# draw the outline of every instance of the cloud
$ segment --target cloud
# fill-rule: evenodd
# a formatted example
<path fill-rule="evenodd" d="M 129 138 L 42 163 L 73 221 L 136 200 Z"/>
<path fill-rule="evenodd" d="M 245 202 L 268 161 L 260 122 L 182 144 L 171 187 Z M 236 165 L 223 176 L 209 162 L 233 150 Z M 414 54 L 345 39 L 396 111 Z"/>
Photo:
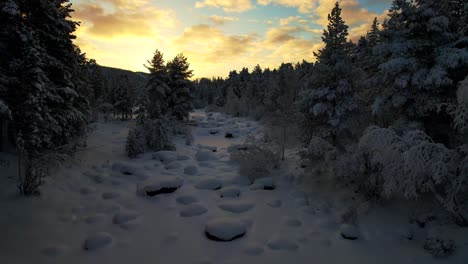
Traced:
<path fill-rule="evenodd" d="M 231 17 L 221 16 L 213 15 L 209 17 L 210 21 L 216 25 L 223 25 L 227 23 L 228 22 L 237 21 L 240 19 L 236 17 Z"/>
<path fill-rule="evenodd" d="M 314 7 L 315 7 L 317 0 L 257 0 L 257 3 L 264 6 L 271 4 L 281 5 L 283 6 L 297 8 L 300 13 L 307 13 L 311 12 Z"/>
<path fill-rule="evenodd" d="M 217 8 L 221 8 L 226 12 L 242 12 L 247 11 L 253 8 L 254 8 L 254 6 L 251 1 L 252 0 L 205 0 L 202 2 L 196 2 L 195 5 L 196 8 L 211 7 Z"/>
<path fill-rule="evenodd" d="M 280 26 L 285 26 L 290 24 L 296 21 L 298 21 L 302 18 L 299 16 L 289 16 L 291 17 L 283 18 L 282 18 L 279 20 Z"/>
<path fill-rule="evenodd" d="M 74 18 L 82 22 L 82 27 L 87 34 L 104 37 L 111 37 L 124 35 L 143 36 L 150 36 L 157 32 L 159 28 L 173 28 L 177 22 L 175 16 L 171 10 L 158 9 L 150 5 L 148 1 L 144 0 L 135 1 L 115 0 L 106 0 L 99 3 L 86 2 L 75 6 L 75 11 Z M 112 8 L 108 8 L 105 4 L 111 4 Z"/>

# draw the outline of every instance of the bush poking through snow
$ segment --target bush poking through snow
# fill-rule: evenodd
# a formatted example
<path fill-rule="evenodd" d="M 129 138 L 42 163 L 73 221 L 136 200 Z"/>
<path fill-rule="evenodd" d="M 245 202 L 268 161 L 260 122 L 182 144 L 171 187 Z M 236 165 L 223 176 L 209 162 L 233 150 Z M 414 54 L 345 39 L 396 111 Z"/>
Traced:
<path fill-rule="evenodd" d="M 239 169 L 240 174 L 248 177 L 252 183 L 257 179 L 266 177 L 270 176 L 270 171 L 278 166 L 279 159 L 279 155 L 275 152 L 266 146 L 262 145 L 254 144 L 246 144 L 242 145 L 242 149 L 231 153 L 231 160 L 238 162 L 240 166 Z"/>
<path fill-rule="evenodd" d="M 18 140 L 18 148 L 19 152 L 20 164 L 22 164 L 23 171 L 19 171 L 19 177 L 17 186 L 21 194 L 26 196 L 35 195 L 39 194 L 39 188 L 44 182 L 44 178 L 48 176 L 54 169 L 67 162 L 70 161 L 70 157 L 68 155 L 57 152 L 42 153 L 40 156 L 30 157 L 26 150 L 25 150 L 23 146 L 23 142 L 20 137 Z"/>
<path fill-rule="evenodd" d="M 453 240 L 448 239 L 444 238 L 438 233 L 432 233 L 430 232 L 424 243 L 423 248 L 430 253 L 433 257 L 438 258 L 446 257 L 450 255 L 455 251 L 456 247 L 456 246 Z"/>
<path fill-rule="evenodd" d="M 136 157 L 137 155 L 145 152 L 146 151 L 151 151 L 172 150 L 176 148 L 171 142 L 172 137 L 174 133 L 171 124 L 168 120 L 163 118 L 159 119 L 149 119 L 145 118 L 143 119 L 139 119 L 135 127 L 130 130 L 127 140 L 126 149 L 128 156 L 132 158 Z"/>

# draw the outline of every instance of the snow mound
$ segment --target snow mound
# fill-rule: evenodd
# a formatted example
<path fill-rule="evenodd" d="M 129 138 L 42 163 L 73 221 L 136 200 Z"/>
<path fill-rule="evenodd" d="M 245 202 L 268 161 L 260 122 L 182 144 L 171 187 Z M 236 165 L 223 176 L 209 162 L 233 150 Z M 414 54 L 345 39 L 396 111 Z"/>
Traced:
<path fill-rule="evenodd" d="M 141 186 L 137 186 L 137 194 L 141 195 L 154 196 L 161 194 L 171 193 L 176 191 L 176 190 L 182 186 L 183 182 L 184 181 L 180 178 L 171 176 L 173 177 L 162 177 L 150 183 L 145 184 Z"/>
<path fill-rule="evenodd" d="M 209 179 L 204 179 L 197 183 L 195 186 L 197 189 L 206 190 L 216 190 L 221 189 L 222 185 L 222 181 L 218 179 L 212 178 L 207 178 Z"/>
<path fill-rule="evenodd" d="M 113 240 L 112 236 L 110 234 L 103 232 L 98 232 L 98 233 L 88 236 L 85 240 L 83 247 L 85 250 L 92 251 L 100 249 L 108 246 L 112 244 Z"/>
<path fill-rule="evenodd" d="M 343 224 L 340 226 L 340 230 L 339 230 L 341 235 L 344 239 L 353 240 L 354 240 L 358 239 L 359 235 L 359 230 L 355 226 L 348 224 Z"/>
<path fill-rule="evenodd" d="M 234 213 L 242 213 L 247 211 L 253 208 L 255 204 L 251 203 L 241 202 L 227 202 L 229 203 L 225 203 L 218 205 L 219 208 L 226 211 Z"/>
<path fill-rule="evenodd" d="M 215 241 L 221 241 L 225 242 L 234 240 L 243 236 L 244 236 L 247 231 L 247 228 L 245 223 L 239 220 L 230 218 L 217 218 L 213 219 L 206 223 L 205 229 L 205 233 L 208 238 Z"/>
<path fill-rule="evenodd" d="M 165 166 L 166 171 L 167 170 L 170 170 L 177 169 L 182 167 L 182 164 L 176 161 L 174 161 L 170 163 Z"/>
<path fill-rule="evenodd" d="M 103 192 L 101 196 L 103 200 L 115 199 L 121 196 L 121 194 L 117 192 Z"/>
<path fill-rule="evenodd" d="M 123 162 L 119 162 L 119 161 L 113 163 L 112 168 L 113 171 L 118 172 L 125 175 L 133 175 L 137 173 L 138 169 L 138 168 L 133 165 Z"/>
<path fill-rule="evenodd" d="M 183 217 L 192 217 L 196 216 L 201 215 L 207 212 L 207 209 L 203 206 L 199 204 L 195 204 L 195 203 L 189 205 L 180 212 L 180 216 Z"/>
<path fill-rule="evenodd" d="M 80 189 L 80 193 L 83 195 L 86 195 L 95 193 L 96 191 L 96 189 L 92 187 L 83 187 Z"/>
<path fill-rule="evenodd" d="M 220 197 L 223 198 L 230 198 L 239 197 L 241 192 L 239 188 L 231 187 L 232 188 L 227 188 L 223 189 L 220 193 Z"/>
<path fill-rule="evenodd" d="M 85 218 L 85 222 L 88 224 L 94 224 L 104 222 L 104 221 L 106 217 L 104 214 L 98 214 L 90 216 L 89 216 Z"/>
<path fill-rule="evenodd" d="M 198 167 L 194 165 L 189 165 L 184 168 L 184 174 L 191 175 L 196 175 L 198 172 Z"/>
<path fill-rule="evenodd" d="M 190 160 L 190 157 L 186 155 L 178 155 L 177 160 L 182 161 Z"/>
<path fill-rule="evenodd" d="M 302 226 L 302 222 L 298 219 L 290 217 L 284 217 L 283 221 L 285 225 L 292 227 L 298 227 Z"/>
<path fill-rule="evenodd" d="M 261 255 L 264 251 L 263 247 L 261 245 L 254 243 L 250 243 L 252 244 L 248 244 L 244 249 L 244 252 L 246 255 L 255 256 Z"/>
<path fill-rule="evenodd" d="M 153 153 L 153 158 L 154 160 L 158 160 L 164 163 L 164 164 L 168 164 L 174 161 L 178 160 L 178 156 L 177 152 L 173 151 L 161 151 Z"/>
<path fill-rule="evenodd" d="M 52 257 L 59 257 L 65 255 L 68 250 L 69 249 L 65 246 L 61 245 L 52 245 L 43 249 L 42 252 L 45 256 Z"/>
<path fill-rule="evenodd" d="M 119 225 L 125 224 L 129 222 L 137 219 L 139 215 L 137 213 L 133 212 L 120 212 L 115 214 L 113 219 L 113 223 Z"/>
<path fill-rule="evenodd" d="M 276 187 L 274 183 L 274 181 L 272 177 L 266 177 L 262 178 L 256 179 L 250 189 L 253 190 L 274 190 Z"/>
<path fill-rule="evenodd" d="M 270 249 L 275 250 L 287 250 L 292 251 L 297 250 L 299 246 L 296 243 L 289 239 L 285 237 L 280 236 L 276 236 L 269 240 L 267 244 L 267 245 Z"/>
<path fill-rule="evenodd" d="M 180 204 L 186 205 L 191 204 L 199 201 L 198 200 L 196 197 L 189 195 L 182 195 L 184 196 L 180 196 L 175 200 Z"/>
<path fill-rule="evenodd" d="M 204 149 L 199 149 L 201 150 L 198 150 L 195 156 L 196 160 L 199 161 L 205 161 L 216 160 L 217 158 L 213 153 L 212 151 Z"/>
<path fill-rule="evenodd" d="M 282 206 L 282 201 L 280 200 L 270 200 L 272 201 L 268 201 L 267 204 L 269 206 L 273 208 L 277 208 Z"/>

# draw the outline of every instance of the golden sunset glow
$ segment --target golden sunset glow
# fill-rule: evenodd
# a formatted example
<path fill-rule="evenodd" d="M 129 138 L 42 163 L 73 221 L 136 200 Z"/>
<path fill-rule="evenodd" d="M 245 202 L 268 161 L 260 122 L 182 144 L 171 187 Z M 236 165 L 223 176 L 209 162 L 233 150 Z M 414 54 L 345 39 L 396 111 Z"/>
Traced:
<path fill-rule="evenodd" d="M 159 1 L 141 0 L 136 1 L 124 0 L 72 0 L 75 11 L 72 18 L 81 22 L 81 26 L 76 33 L 77 37 L 76 43 L 89 58 L 93 58 L 102 65 L 137 71 L 145 71 L 143 64 L 151 57 L 154 50 L 158 49 L 163 52 L 166 60 L 170 60 L 178 53 L 183 52 L 188 58 L 196 78 L 218 76 L 225 77 L 230 70 L 246 67 L 252 69 L 257 63 L 264 67 L 276 68 L 281 62 L 314 61 L 313 52 L 322 47 L 321 35 L 327 22 L 327 16 L 336 1 L 322 0 L 245 0 L 240 1 L 228 0 Z M 350 27 L 350 38 L 356 40 L 360 35 L 365 35 L 373 18 L 377 17 L 382 21 L 390 0 L 341 0 L 344 19 Z"/>

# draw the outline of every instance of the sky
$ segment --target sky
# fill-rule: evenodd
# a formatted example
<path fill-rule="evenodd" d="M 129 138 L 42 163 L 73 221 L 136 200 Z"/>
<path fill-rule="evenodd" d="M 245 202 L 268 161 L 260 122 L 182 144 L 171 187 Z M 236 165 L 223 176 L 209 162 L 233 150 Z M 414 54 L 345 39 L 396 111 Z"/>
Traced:
<path fill-rule="evenodd" d="M 314 61 L 313 52 L 323 47 L 321 36 L 327 24 L 327 17 L 337 0 L 152 0 L 71 0 L 74 11 L 71 19 L 82 22 L 76 33 L 77 38 L 75 42 L 88 57 L 95 59 L 101 65 L 136 71 L 146 71 L 144 65 L 152 56 L 156 48 L 162 52 L 166 61 L 170 60 L 182 52 L 188 59 L 195 78 L 226 77 L 231 70 L 239 70 L 245 67 L 251 69 L 258 64 L 263 68 L 276 68 L 283 62 Z M 338 0 L 343 10 L 342 15 L 349 28 L 350 38 L 356 40 L 367 32 L 374 17 L 382 21 L 386 16 L 386 11 L 390 6 L 392 0 Z"/>

